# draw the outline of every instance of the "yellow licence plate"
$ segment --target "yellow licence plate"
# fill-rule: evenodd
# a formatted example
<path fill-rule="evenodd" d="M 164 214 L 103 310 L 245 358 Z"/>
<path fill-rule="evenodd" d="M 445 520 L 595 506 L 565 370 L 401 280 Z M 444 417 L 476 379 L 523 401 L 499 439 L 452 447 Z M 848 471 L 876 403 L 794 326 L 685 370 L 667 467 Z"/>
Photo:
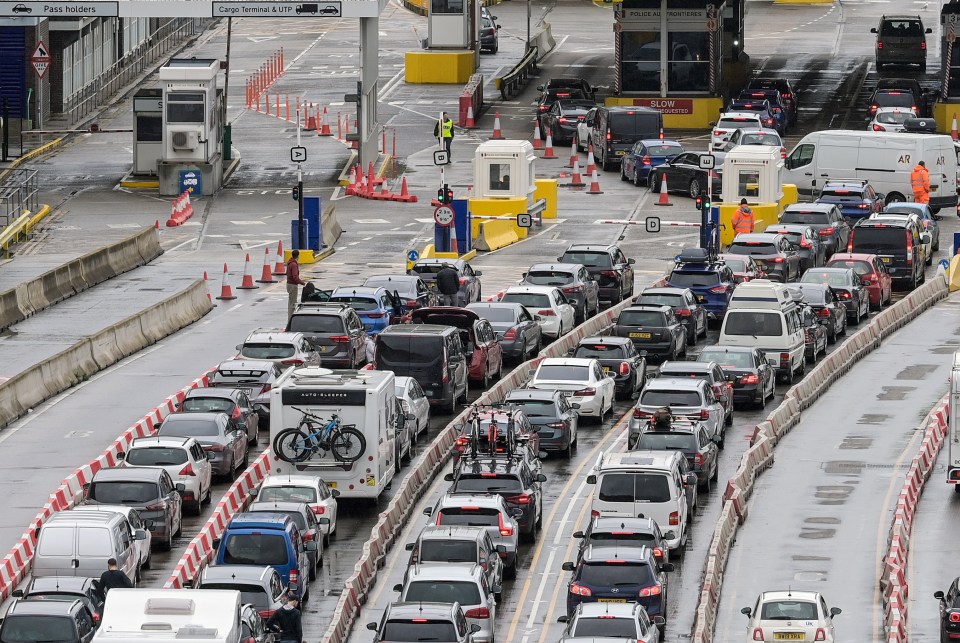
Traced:
<path fill-rule="evenodd" d="M 615 599 L 611 598 L 597 598 L 598 602 L 605 603 L 626 603 L 627 601 L 624 597 L 623 599 L 619 598 Z"/>
<path fill-rule="evenodd" d="M 629 333 L 629 338 L 647 339 L 651 338 L 651 333 L 641 332 L 633 332 Z"/>
<path fill-rule="evenodd" d="M 805 634 L 801 632 L 774 632 L 774 640 L 795 641 L 801 641 L 805 640 Z"/>
<path fill-rule="evenodd" d="M 326 483 L 328 487 L 329 488 L 334 489 L 337 487 L 337 483 L 335 482 L 328 482 Z"/>
<path fill-rule="evenodd" d="M 707 298 L 703 295 L 697 295 L 696 298 L 698 302 L 705 302 Z"/>
<path fill-rule="evenodd" d="M 617 156 L 622 156 L 626 154 L 626 151 L 624 150 L 616 150 L 615 152 Z"/>
<path fill-rule="evenodd" d="M 608 367 L 603 367 L 603 371 L 605 374 L 609 374 L 611 371 L 612 370 Z"/>
<path fill-rule="evenodd" d="M 889 263 L 893 260 L 892 259 L 891 257 L 881 257 L 881 259 L 883 262 L 884 263 Z"/>

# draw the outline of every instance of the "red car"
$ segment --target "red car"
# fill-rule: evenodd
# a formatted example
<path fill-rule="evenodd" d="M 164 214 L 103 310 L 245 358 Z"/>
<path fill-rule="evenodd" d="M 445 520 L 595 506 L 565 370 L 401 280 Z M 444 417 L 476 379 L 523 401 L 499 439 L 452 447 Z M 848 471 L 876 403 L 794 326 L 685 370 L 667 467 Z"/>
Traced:
<path fill-rule="evenodd" d="M 469 367 L 469 379 L 483 383 L 485 390 L 489 385 L 490 381 L 499 378 L 502 374 L 503 354 L 499 341 L 490 323 L 472 310 L 456 307 L 428 307 L 414 310 L 410 312 L 411 322 L 415 324 L 430 324 L 455 327 L 461 329 L 461 339 L 467 353 L 471 355 Z"/>
<path fill-rule="evenodd" d="M 892 278 L 880 257 L 874 254 L 850 253 L 834 253 L 824 267 L 831 268 L 849 268 L 857 274 L 868 291 L 871 308 L 878 310 L 891 302 L 892 292 Z"/>

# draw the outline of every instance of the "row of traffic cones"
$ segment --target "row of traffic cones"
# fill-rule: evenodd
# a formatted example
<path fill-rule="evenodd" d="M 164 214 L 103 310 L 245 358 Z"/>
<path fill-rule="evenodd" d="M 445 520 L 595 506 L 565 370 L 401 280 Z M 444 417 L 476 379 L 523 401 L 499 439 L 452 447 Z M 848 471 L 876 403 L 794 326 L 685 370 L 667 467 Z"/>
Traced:
<path fill-rule="evenodd" d="M 286 270 L 283 254 L 282 241 L 278 242 L 275 262 L 271 262 L 271 255 L 269 247 L 265 249 L 261 277 L 255 283 L 251 271 L 251 258 L 249 253 L 246 253 L 244 271 L 241 283 L 237 288 L 244 290 L 251 290 L 259 288 L 256 283 L 270 284 L 278 281 L 274 276 L 285 276 Z M 228 265 L 224 262 L 220 294 L 216 299 L 224 301 L 237 299 L 232 288 L 228 281 Z M 202 276 L 205 282 L 209 281 L 208 274 L 205 270 Z M 208 289 L 208 298 L 212 303 L 213 298 Z"/>
<path fill-rule="evenodd" d="M 372 161 L 368 167 L 368 171 L 365 175 L 358 164 L 351 168 L 349 183 L 345 191 L 346 195 L 376 200 L 391 201 L 409 203 L 417 203 L 417 196 L 409 193 L 406 176 L 402 178 L 400 194 L 392 193 L 386 189 L 385 179 L 376 177 Z M 381 187 L 377 191 L 377 186 Z"/>

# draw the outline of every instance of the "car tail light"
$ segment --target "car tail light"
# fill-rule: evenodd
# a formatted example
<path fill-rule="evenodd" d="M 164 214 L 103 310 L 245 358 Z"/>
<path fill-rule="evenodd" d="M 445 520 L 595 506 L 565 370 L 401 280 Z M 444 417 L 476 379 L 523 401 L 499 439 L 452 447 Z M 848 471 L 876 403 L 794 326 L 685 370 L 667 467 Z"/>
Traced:
<path fill-rule="evenodd" d="M 490 618 L 490 613 L 489 608 L 483 607 L 481 608 L 475 608 L 467 610 L 464 614 L 464 617 L 469 618 L 482 619 L 486 619 Z"/>
<path fill-rule="evenodd" d="M 604 270 L 599 272 L 601 273 L 600 274 L 604 276 L 613 277 L 615 278 L 617 276 L 617 272 L 613 270 Z"/>
<path fill-rule="evenodd" d="M 203 448 L 205 452 L 223 452 L 225 449 L 224 445 L 215 444 L 213 445 L 204 446 Z"/>
<path fill-rule="evenodd" d="M 877 49 L 883 49 L 883 42 L 881 41 L 877 41 Z"/>
<path fill-rule="evenodd" d="M 912 235 L 908 234 L 906 236 L 906 241 L 907 263 L 912 265 L 913 261 L 912 255 L 913 249 Z"/>
<path fill-rule="evenodd" d="M 581 585 L 577 583 L 572 583 L 569 587 L 569 593 L 580 596 L 592 596 L 592 591 L 587 587 Z"/>
<path fill-rule="evenodd" d="M 504 523 L 502 514 L 499 514 L 498 517 L 499 531 L 501 536 L 513 536 L 513 530 L 511 527 L 507 527 Z M 439 519 L 438 522 L 439 525 Z"/>
<path fill-rule="evenodd" d="M 754 641 L 764 641 L 764 636 L 762 628 L 754 628 L 752 637 Z"/>
<path fill-rule="evenodd" d="M 638 408 L 634 408 L 634 418 L 639 419 L 647 419 L 652 418 L 653 413 L 642 410 Z"/>
<path fill-rule="evenodd" d="M 378 312 L 374 313 L 370 313 L 366 314 L 367 317 L 373 319 L 380 319 L 384 317 L 385 317 L 385 313 L 381 312 Z"/>
<path fill-rule="evenodd" d="M 775 263 L 782 263 L 784 262 L 784 258 L 779 256 L 773 259 L 774 264 Z"/>
<path fill-rule="evenodd" d="M 298 583 L 299 577 L 299 571 L 291 569 L 289 572 L 289 584 L 294 585 Z"/>
<path fill-rule="evenodd" d="M 824 228 L 820 229 L 818 233 L 820 237 L 821 236 L 832 236 L 835 232 L 835 228 L 831 226 Z"/>
<path fill-rule="evenodd" d="M 467 279 L 464 277 L 460 277 L 459 279 L 459 283 L 461 286 L 466 284 L 467 283 Z"/>
<path fill-rule="evenodd" d="M 271 609 L 267 610 L 260 610 L 258 613 L 260 617 L 264 619 L 268 619 L 273 615 L 275 610 Z"/>
<path fill-rule="evenodd" d="M 728 292 L 729 286 L 724 284 L 709 289 L 709 292 L 717 294 L 723 294 Z"/>
<path fill-rule="evenodd" d="M 649 155 L 644 155 L 642 158 L 642 163 L 644 166 L 648 166 L 652 165 L 651 160 Z"/>
<path fill-rule="evenodd" d="M 787 155 L 787 151 L 785 147 L 781 147 L 781 159 L 786 159 Z"/>
<path fill-rule="evenodd" d="M 619 372 L 621 376 L 628 376 L 630 372 L 630 367 L 629 363 L 625 362 L 620 362 Z"/>
<path fill-rule="evenodd" d="M 661 589 L 660 585 L 655 585 L 650 587 L 644 588 L 640 590 L 639 595 L 641 597 L 659 596 L 661 593 Z"/>
<path fill-rule="evenodd" d="M 537 315 L 538 314 L 542 316 L 556 316 L 556 312 L 551 309 L 545 309 L 537 311 Z"/>
<path fill-rule="evenodd" d="M 664 555 L 664 550 L 660 547 L 655 547 L 652 551 L 653 555 L 658 559 L 662 559 Z"/>
<path fill-rule="evenodd" d="M 785 99 L 791 99 L 792 97 L 792 93 L 783 93 L 782 96 Z"/>
<path fill-rule="evenodd" d="M 802 241 L 801 239 L 800 247 L 802 248 L 806 248 L 808 249 L 812 247 L 812 245 L 808 240 L 804 239 Z"/>
<path fill-rule="evenodd" d="M 545 105 L 540 105 L 539 108 L 540 111 L 545 111 L 549 108 Z"/>
<path fill-rule="evenodd" d="M 826 637 L 825 630 L 824 628 L 818 628 L 816 632 L 815 639 L 815 641 L 826 641 Z"/>
<path fill-rule="evenodd" d="M 782 352 L 779 356 L 780 366 L 783 368 L 790 366 L 790 354 L 787 352 Z"/>
<path fill-rule="evenodd" d="M 232 419 L 240 419 L 242 416 L 238 406 L 234 406 L 231 416 Z"/>
<path fill-rule="evenodd" d="M 873 208 L 872 207 L 872 205 L 868 203 L 862 203 L 857 206 L 858 208 L 864 210 Z"/>
<path fill-rule="evenodd" d="M 507 502 L 514 503 L 522 505 L 529 505 L 531 501 L 530 495 L 525 493 L 504 497 Z"/>
<path fill-rule="evenodd" d="M 572 396 L 579 397 L 585 397 L 594 396 L 596 393 L 596 389 L 592 387 L 587 387 L 574 392 Z"/>
<path fill-rule="evenodd" d="M 517 336 L 516 328 L 510 328 L 503 335 L 502 339 L 507 340 L 515 340 Z"/>
<path fill-rule="evenodd" d="M 466 436 L 459 436 L 456 440 L 456 445 L 459 446 L 463 446 L 469 443 L 469 438 Z"/>
<path fill-rule="evenodd" d="M 670 512 L 668 524 L 672 526 L 679 526 L 679 512 Z"/>
<path fill-rule="evenodd" d="M 927 48 L 925 40 L 924 42 L 921 42 L 920 46 L 921 50 L 926 50 Z"/>
<path fill-rule="evenodd" d="M 262 394 L 269 392 L 272 390 L 272 384 L 267 384 L 262 388 L 261 393 Z"/>
<path fill-rule="evenodd" d="M 565 427 L 566 426 L 565 422 L 561 421 L 550 423 L 549 423 L 544 426 L 551 428 L 560 429 L 561 429 Z"/>
<path fill-rule="evenodd" d="M 837 295 L 840 299 L 850 300 L 852 295 L 848 292 L 844 291 L 839 291 L 838 290 Z"/>
<path fill-rule="evenodd" d="M 956 612 L 952 612 L 951 614 L 950 612 L 949 618 L 950 622 L 956 623 L 960 623 L 960 613 Z"/>
<path fill-rule="evenodd" d="M 195 476 L 196 474 L 193 468 L 191 463 L 189 463 L 182 469 L 181 469 L 178 475 L 183 476 Z"/>
<path fill-rule="evenodd" d="M 682 317 L 690 317 L 692 314 L 690 310 L 688 309 L 675 309 L 674 311 L 677 316 Z"/>
<path fill-rule="evenodd" d="M 829 309 L 827 308 L 821 308 L 817 311 L 817 315 L 820 317 L 829 317 L 831 313 Z"/>
<path fill-rule="evenodd" d="M 723 136 L 725 132 L 722 130 L 714 130 L 713 135 L 719 137 L 719 136 Z"/>
<path fill-rule="evenodd" d="M 709 412 L 705 409 L 704 409 L 699 412 L 699 414 L 696 419 L 703 420 L 708 420 L 709 418 Z"/>
<path fill-rule="evenodd" d="M 558 120 L 559 123 L 563 123 L 564 124 L 568 122 L 569 122 L 567 118 L 563 117 L 560 117 Z"/>
<path fill-rule="evenodd" d="M 429 621 L 428 619 L 416 618 L 412 619 L 410 619 L 411 622 L 416 623 L 428 623 Z"/>
<path fill-rule="evenodd" d="M 324 506 L 320 506 L 314 505 L 316 506 L 311 506 L 311 508 L 312 512 L 316 515 L 321 515 L 325 514 L 325 508 Z"/>
<path fill-rule="evenodd" d="M 875 123 L 872 126 L 873 131 L 887 131 L 885 130 L 887 129 L 880 125 Z"/>
<path fill-rule="evenodd" d="M 694 456 L 694 464 L 702 466 L 705 462 L 705 459 L 703 455 L 697 452 Z"/>
<path fill-rule="evenodd" d="M 743 384 L 759 384 L 759 376 L 756 374 L 749 374 L 741 377 L 739 381 Z"/>
<path fill-rule="evenodd" d="M 294 365 L 298 366 L 303 364 L 305 360 L 298 358 L 292 358 L 281 361 L 281 364 L 286 365 Z"/>
<path fill-rule="evenodd" d="M 608 128 L 606 135 L 606 140 L 610 141 L 611 139 L 612 141 L 612 134 Z"/>
<path fill-rule="evenodd" d="M 600 514 L 599 510 L 591 510 L 591 517 L 596 517 L 600 516 Z"/>
<path fill-rule="evenodd" d="M 332 342 L 337 343 L 349 343 L 350 338 L 346 335 L 334 335 L 329 338 Z M 412 302 L 407 302 L 408 307 Z"/>
<path fill-rule="evenodd" d="M 772 118 L 767 118 L 763 120 L 765 126 L 772 127 L 774 124 L 774 119 Z"/>
<path fill-rule="evenodd" d="M 101 619 L 101 614 L 98 612 L 92 612 L 92 617 L 95 623 L 99 623 Z"/>
<path fill-rule="evenodd" d="M 580 284 L 576 286 L 571 286 L 565 287 L 561 290 L 565 293 L 573 293 L 580 292 L 584 289 L 583 288 Z"/>

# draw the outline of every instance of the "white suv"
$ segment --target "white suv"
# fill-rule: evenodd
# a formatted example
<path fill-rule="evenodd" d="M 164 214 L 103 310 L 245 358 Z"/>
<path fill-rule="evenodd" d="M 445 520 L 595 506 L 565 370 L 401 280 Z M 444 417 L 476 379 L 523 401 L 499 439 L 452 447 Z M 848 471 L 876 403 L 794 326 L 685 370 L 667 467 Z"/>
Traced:
<path fill-rule="evenodd" d="M 173 437 L 145 437 L 134 440 L 123 456 L 123 467 L 157 467 L 165 469 L 176 484 L 183 484 L 185 488 L 183 495 L 184 510 L 188 508 L 196 515 L 201 514 L 201 504 L 209 501 L 211 492 L 212 466 L 208 458 L 214 455 L 205 453 L 202 447 L 195 438 Z"/>
<path fill-rule="evenodd" d="M 319 354 L 306 339 L 303 333 L 297 332 L 286 332 L 281 330 L 257 329 L 249 334 L 242 344 L 235 347 L 239 352 L 237 358 L 272 361 L 278 364 L 281 368 L 305 365 L 320 366 Z"/>
<path fill-rule="evenodd" d="M 752 130 L 763 129 L 763 124 L 758 114 L 753 112 L 727 112 L 721 114 L 718 120 L 713 126 L 711 132 L 711 150 L 716 151 L 722 151 L 734 131 L 738 129 L 747 130 Z"/>
<path fill-rule="evenodd" d="M 409 570 L 406 582 L 394 586 L 394 590 L 400 592 L 400 600 L 408 603 L 419 602 L 429 603 L 446 602 L 456 602 L 461 606 L 468 623 L 477 625 L 481 628 L 473 634 L 473 643 L 493 643 L 495 639 L 496 623 L 496 604 L 495 595 L 501 591 L 501 587 L 488 585 L 485 572 L 479 564 L 469 566 L 451 565 L 443 563 L 417 564 Z"/>
<path fill-rule="evenodd" d="M 833 618 L 842 612 L 841 608 L 829 607 L 819 592 L 788 590 L 762 592 L 753 607 L 745 607 L 740 611 L 749 618 L 745 640 L 767 642 L 787 640 L 834 642 L 835 638 Z"/>

